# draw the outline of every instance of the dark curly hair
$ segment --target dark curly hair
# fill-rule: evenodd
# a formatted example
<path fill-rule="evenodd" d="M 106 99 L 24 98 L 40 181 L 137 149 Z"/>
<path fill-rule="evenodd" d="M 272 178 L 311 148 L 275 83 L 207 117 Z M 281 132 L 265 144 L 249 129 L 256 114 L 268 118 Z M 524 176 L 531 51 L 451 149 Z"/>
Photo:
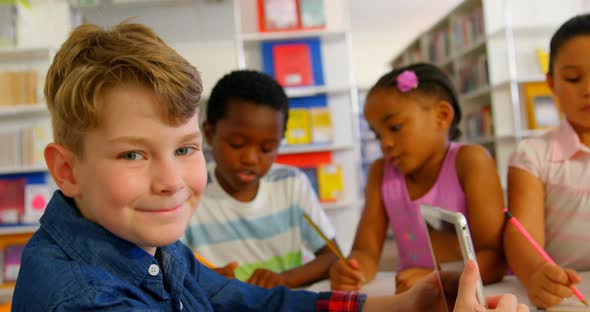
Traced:
<path fill-rule="evenodd" d="M 254 70 L 236 70 L 224 76 L 217 82 L 212 91 L 206 107 L 206 121 L 212 125 L 215 125 L 217 121 L 225 116 L 229 102 L 244 103 L 249 102 L 257 105 L 270 107 L 282 113 L 284 117 L 284 132 L 288 118 L 288 111 L 289 107 L 287 95 L 281 86 L 270 76 Z"/>
<path fill-rule="evenodd" d="M 456 140 L 461 136 L 461 132 L 458 126 L 462 115 L 458 100 L 458 96 L 453 84 L 449 76 L 436 66 L 428 63 L 416 63 L 403 67 L 397 68 L 383 75 L 370 90 L 369 95 L 375 90 L 380 89 L 388 89 L 392 88 L 398 91 L 397 84 L 397 77 L 403 72 L 407 70 L 413 71 L 418 78 L 419 83 L 417 88 L 410 92 L 417 92 L 429 96 L 433 96 L 446 101 L 450 103 L 454 112 L 454 116 L 449 131 L 449 136 L 450 140 Z"/>

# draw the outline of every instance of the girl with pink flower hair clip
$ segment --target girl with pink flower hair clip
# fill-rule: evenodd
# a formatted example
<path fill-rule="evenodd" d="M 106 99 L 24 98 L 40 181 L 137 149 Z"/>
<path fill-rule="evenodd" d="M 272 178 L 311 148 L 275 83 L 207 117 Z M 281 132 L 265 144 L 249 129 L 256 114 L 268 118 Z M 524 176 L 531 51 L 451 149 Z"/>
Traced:
<path fill-rule="evenodd" d="M 419 206 L 425 204 L 463 213 L 468 221 L 483 282 L 490 283 L 500 281 L 505 274 L 506 266 L 502 251 L 503 211 L 504 203 L 502 191 L 494 160 L 482 146 L 453 143 L 460 135 L 459 125 L 461 114 L 457 94 L 450 78 L 441 70 L 434 65 L 419 63 L 396 69 L 382 76 L 370 90 L 367 97 L 364 112 L 365 117 L 380 143 L 383 156 L 372 164 L 367 178 L 365 205 L 356 235 L 353 248 L 347 260 L 340 260 L 333 265 L 330 271 L 331 285 L 333 290 L 359 290 L 363 282 L 373 279 L 376 274 L 388 226 L 392 229 L 398 250 L 399 258 L 396 279 L 396 291 L 400 293 L 408 289 L 434 269 L 426 228 L 421 216 Z M 462 260 L 460 249 L 447 244 L 444 237 L 436 237 L 431 248 L 444 250 L 450 260 Z"/>

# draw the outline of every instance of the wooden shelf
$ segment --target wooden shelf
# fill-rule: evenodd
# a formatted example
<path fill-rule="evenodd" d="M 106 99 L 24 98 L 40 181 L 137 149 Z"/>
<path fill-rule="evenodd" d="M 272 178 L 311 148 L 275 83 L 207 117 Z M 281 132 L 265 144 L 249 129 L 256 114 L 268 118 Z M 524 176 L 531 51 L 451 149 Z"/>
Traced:
<path fill-rule="evenodd" d="M 12 174 L 27 173 L 39 172 L 43 172 L 47 171 L 47 167 L 44 165 L 40 165 L 36 166 L 32 166 L 12 167 L 0 167 L 0 175 Z"/>
<path fill-rule="evenodd" d="M 39 229 L 39 225 L 27 224 L 29 225 L 4 225 L 0 226 L 0 235 L 19 234 L 33 233 Z"/>
<path fill-rule="evenodd" d="M 245 42 L 256 42 L 278 40 L 298 39 L 302 38 L 319 37 L 325 37 L 323 38 L 331 37 L 344 36 L 347 32 L 344 30 L 327 30 L 323 29 L 321 30 L 298 30 L 290 31 L 272 32 L 250 33 L 246 33 L 242 35 L 242 40 Z"/>
<path fill-rule="evenodd" d="M 20 115 L 43 114 L 48 114 L 49 112 L 47 106 L 44 104 L 35 104 L 31 105 L 25 105 L 3 106 L 0 107 L 0 117 L 11 117 Z"/>
<path fill-rule="evenodd" d="M 279 154 L 284 155 L 288 154 L 307 153 L 315 152 L 332 151 L 339 151 L 352 149 L 354 146 L 346 144 L 341 145 L 329 144 L 322 145 L 318 144 L 314 145 L 310 144 L 308 145 L 288 145 L 290 146 L 284 145 L 279 148 Z"/>
<path fill-rule="evenodd" d="M 21 61 L 45 59 L 49 61 L 51 57 L 51 49 L 48 47 L 0 47 L 0 62 L 6 62 Z"/>

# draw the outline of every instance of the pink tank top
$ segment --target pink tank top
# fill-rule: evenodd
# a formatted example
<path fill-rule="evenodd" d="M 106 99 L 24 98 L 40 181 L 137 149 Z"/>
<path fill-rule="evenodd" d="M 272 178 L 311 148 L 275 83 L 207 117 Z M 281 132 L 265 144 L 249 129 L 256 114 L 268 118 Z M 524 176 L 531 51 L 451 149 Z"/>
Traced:
<path fill-rule="evenodd" d="M 460 148 L 460 144 L 451 143 L 435 184 L 426 194 L 415 200 L 410 199 L 407 189 L 404 175 L 389 163 L 385 163 L 382 187 L 382 195 L 385 207 L 397 245 L 399 257 L 398 271 L 413 267 L 434 268 L 425 226 L 422 220 L 419 208 L 421 204 L 427 204 L 462 213 L 466 216 L 466 208 L 465 195 L 459 181 L 456 171 L 456 156 Z"/>

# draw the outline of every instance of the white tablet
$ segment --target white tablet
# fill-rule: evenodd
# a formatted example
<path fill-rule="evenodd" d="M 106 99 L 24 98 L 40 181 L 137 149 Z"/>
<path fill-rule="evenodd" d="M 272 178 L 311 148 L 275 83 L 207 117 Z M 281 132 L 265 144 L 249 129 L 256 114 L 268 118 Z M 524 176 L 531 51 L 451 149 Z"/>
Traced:
<path fill-rule="evenodd" d="M 421 213 L 427 229 L 429 241 L 432 257 L 437 269 L 441 286 L 448 297 L 451 292 L 456 297 L 450 298 L 445 297 L 445 306 L 453 306 L 456 298 L 458 283 L 458 279 L 450 279 L 445 277 L 451 276 L 458 277 L 463 270 L 466 260 L 476 260 L 475 252 L 466 219 L 462 213 L 445 210 L 441 208 L 425 205 L 421 205 Z M 482 306 L 486 306 L 481 277 L 479 277 L 475 295 Z"/>

